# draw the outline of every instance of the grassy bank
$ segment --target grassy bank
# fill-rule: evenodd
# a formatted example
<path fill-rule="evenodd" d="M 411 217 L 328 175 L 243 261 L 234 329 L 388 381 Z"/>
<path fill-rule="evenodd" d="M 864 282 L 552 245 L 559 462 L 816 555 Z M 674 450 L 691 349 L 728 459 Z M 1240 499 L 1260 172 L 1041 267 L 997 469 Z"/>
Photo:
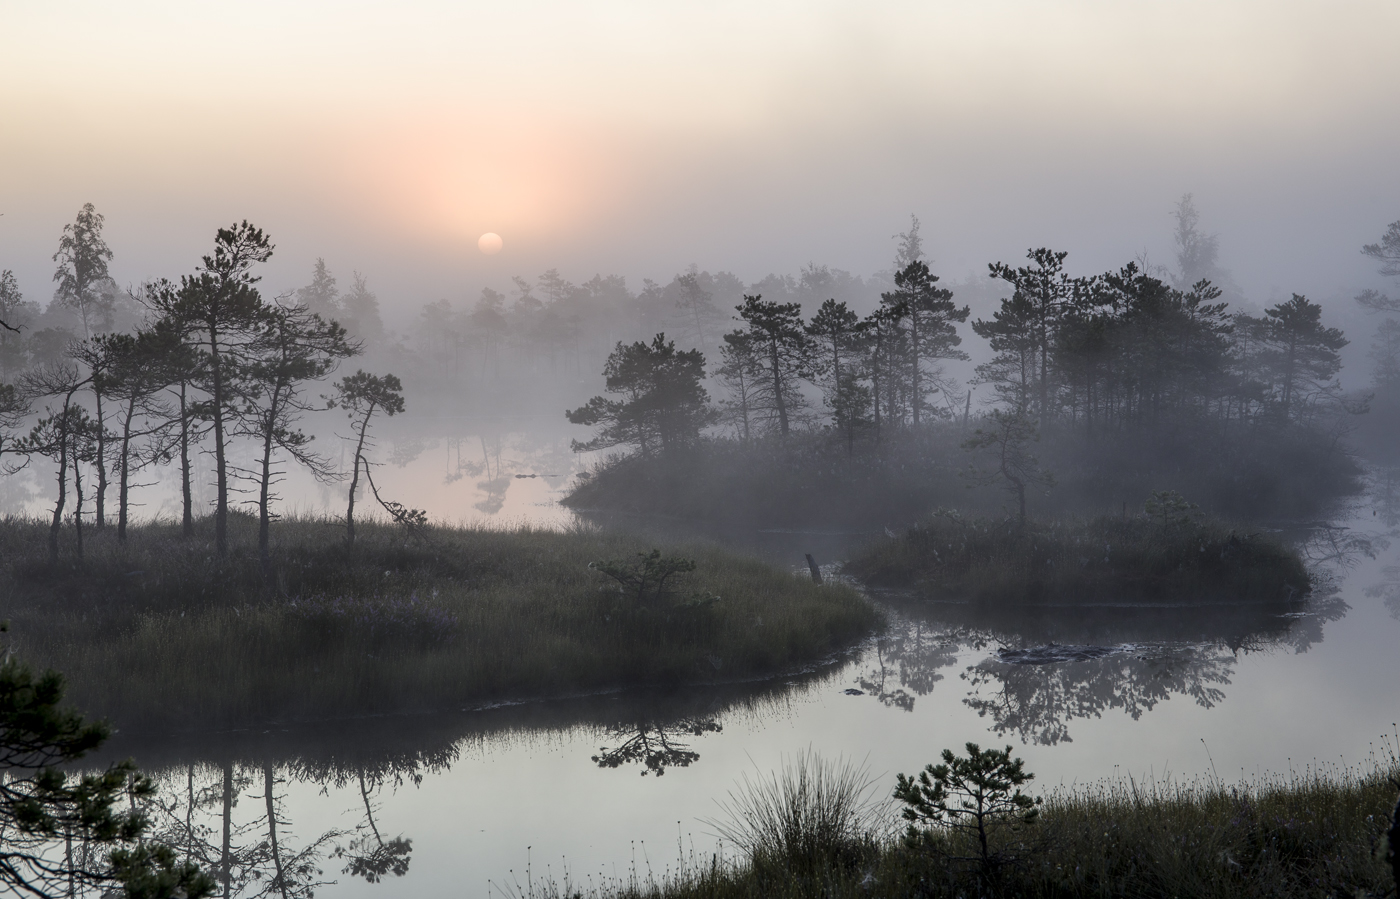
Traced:
<path fill-rule="evenodd" d="M 593 561 L 632 559 L 652 548 L 633 539 L 584 530 L 566 533 L 530 530 L 434 529 L 421 541 L 390 525 L 362 525 L 353 551 L 345 550 L 343 530 L 321 520 L 292 520 L 275 525 L 271 579 L 265 577 L 252 546 L 254 521 L 235 519 L 232 551 L 225 561 L 215 557 L 209 521 L 189 540 L 173 525 L 148 525 L 132 529 L 125 547 L 110 532 L 87 534 L 86 558 L 47 562 L 43 524 L 10 520 L 0 524 L 0 615 L 10 620 L 14 648 L 32 662 L 65 672 L 73 703 L 88 714 L 106 716 L 123 728 L 217 729 L 280 720 L 433 709 L 641 684 L 670 684 L 762 676 L 813 661 L 857 639 L 877 623 L 878 614 L 851 589 L 812 582 L 706 545 L 671 547 L 665 554 L 695 560 L 696 569 L 671 578 L 676 589 L 665 596 L 620 594 L 617 582 L 589 567 Z"/>
<path fill-rule="evenodd" d="M 1028 523 L 943 513 L 924 518 L 901 536 L 880 542 L 847 563 L 846 571 L 872 586 L 906 588 L 941 597 L 991 602 L 1271 602 L 1300 597 L 1311 585 L 1300 555 L 1273 539 L 1237 531 L 1217 522 L 1139 516 Z"/>
<path fill-rule="evenodd" d="M 935 829 L 915 844 L 894 833 L 901 825 L 892 808 L 853 807 L 848 791 L 826 789 L 809 777 L 805 794 L 798 796 L 791 773 L 774 778 L 757 810 L 744 802 L 749 831 L 771 819 L 782 824 L 754 850 L 729 859 L 689 857 L 671 876 L 653 877 L 645 873 L 597 889 L 577 891 L 571 884 L 535 884 L 534 895 L 588 895 L 628 899 L 721 899 L 825 897 L 1019 897 L 1053 899 L 1185 899 L 1395 896 L 1396 880 L 1385 858 L 1386 833 L 1400 788 L 1400 767 L 1393 757 L 1363 767 L 1316 770 L 1234 784 L 1213 782 L 1150 784 L 1116 781 L 1048 792 L 1037 821 L 1013 832 L 993 827 L 988 851 L 1002 860 L 991 875 L 966 858 L 981 855 L 974 839 Z M 874 833 L 861 825 L 878 824 L 882 814 L 885 833 Z"/>

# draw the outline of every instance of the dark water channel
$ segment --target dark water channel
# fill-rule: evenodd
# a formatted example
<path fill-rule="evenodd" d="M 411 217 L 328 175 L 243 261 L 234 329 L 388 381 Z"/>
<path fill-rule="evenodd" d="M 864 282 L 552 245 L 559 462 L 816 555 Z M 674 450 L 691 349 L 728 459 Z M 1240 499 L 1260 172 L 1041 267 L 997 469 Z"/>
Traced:
<path fill-rule="evenodd" d="M 1137 607 L 1028 607 L 997 610 L 878 594 L 890 617 L 889 631 L 840 659 L 771 682 L 657 692 L 641 691 L 420 717 L 381 718 L 153 742 L 118 740 L 113 750 L 159 772 L 158 830 L 218 874 L 226 871 L 235 895 L 366 896 L 463 896 L 525 894 L 548 879 L 589 888 L 632 877 L 662 876 L 683 857 L 706 856 L 717 848 L 710 819 L 740 777 L 781 768 L 785 757 L 807 749 L 857 759 L 887 783 L 967 741 L 1013 745 L 1042 789 L 1107 778 L 1245 777 L 1315 765 L 1361 762 L 1400 717 L 1400 558 L 1386 536 L 1396 525 L 1367 506 L 1342 528 L 1313 533 L 1309 550 L 1336 585 L 1302 602 L 1273 605 Z M 723 536 L 797 570 L 805 552 L 833 561 L 869 535 L 756 532 Z M 682 536 L 680 524 L 614 523 Z"/>

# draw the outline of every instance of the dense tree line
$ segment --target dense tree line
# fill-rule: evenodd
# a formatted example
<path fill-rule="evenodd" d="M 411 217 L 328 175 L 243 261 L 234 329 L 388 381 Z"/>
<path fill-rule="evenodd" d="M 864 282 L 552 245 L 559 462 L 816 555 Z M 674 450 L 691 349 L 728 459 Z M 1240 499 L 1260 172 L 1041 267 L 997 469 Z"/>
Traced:
<path fill-rule="evenodd" d="M 832 461 L 809 447 L 815 440 L 890 478 L 939 478 L 1006 486 L 1025 516 L 1027 491 L 1055 484 L 1057 468 L 1074 468 L 1077 486 L 1092 480 L 1120 492 L 1158 469 L 1200 464 L 1253 498 L 1251 508 L 1308 506 L 1278 500 L 1280 482 L 1301 475 L 1298 466 L 1324 465 L 1365 399 L 1343 393 L 1338 377 L 1346 336 L 1324 322 L 1322 307 L 1299 294 L 1255 314 L 1233 309 L 1225 297 L 1238 293 L 1216 261 L 1217 240 L 1202 232 L 1189 195 L 1176 207 L 1177 272 L 1140 260 L 1098 275 L 1072 275 L 1064 251 L 1033 247 L 1022 264 L 991 263 L 987 279 L 1004 290 L 991 314 L 975 319 L 927 264 L 916 218 L 899 240 L 895 273 L 875 308 L 864 315 L 836 296 L 810 305 L 748 293 L 733 307 L 735 328 L 723 334 L 708 374 L 720 395 L 713 409 L 705 403 L 698 364 L 688 371 L 686 432 L 668 447 L 695 447 L 708 435 L 765 453 L 778 447 L 786 465 L 813 465 L 809 480 L 825 477 Z M 618 344 L 608 361 L 608 391 L 625 395 L 625 402 L 596 397 L 590 407 L 614 411 L 606 437 L 575 444 L 579 450 L 629 444 L 650 459 L 661 446 L 628 418 L 634 410 L 652 410 L 661 402 L 650 381 L 626 376 L 675 348 L 660 334 L 652 344 Z M 967 328 L 990 348 L 967 385 L 949 376 L 949 362 L 971 361 L 962 347 Z M 1336 462 L 1337 478 L 1317 472 L 1317 480 L 1342 490 L 1354 464 Z M 1395 269 L 1393 239 L 1364 250 Z M 1380 294 L 1367 294 L 1361 302 L 1386 314 L 1400 309 Z M 579 410 L 568 415 L 577 424 L 602 423 Z M 1378 380 L 1394 366 L 1379 349 Z M 1044 438 L 1046 463 L 1031 448 Z M 848 465 L 842 478 L 861 478 Z M 1201 274 L 1222 278 L 1219 287 Z"/>
<path fill-rule="evenodd" d="M 316 451 L 303 423 L 309 414 L 351 401 L 364 378 L 375 382 L 378 409 L 402 411 L 401 387 L 393 376 L 353 375 L 334 386 L 329 399 L 315 391 L 344 360 L 362 353 L 365 342 L 334 318 L 344 314 L 361 336 L 383 337 L 377 302 L 357 273 L 353 290 L 341 296 L 323 262 L 318 259 L 310 286 L 290 296 L 267 299 L 260 290 L 257 269 L 273 255 L 274 244 L 262 230 L 246 222 L 217 230 L 212 251 L 192 273 L 125 291 L 116 286 L 107 267 L 114 254 L 102 237 L 104 218 L 88 203 L 61 236 L 54 279 L 58 286 L 53 302 L 43 312 L 21 296 L 11 272 L 0 273 L 0 449 L 0 464 L 11 474 L 38 457 L 52 461 L 57 482 L 49 535 L 50 558 L 58 558 L 61 531 L 71 521 L 81 557 L 84 525 L 102 530 L 115 518 L 116 540 L 126 541 L 134 477 L 145 470 L 178 463 L 184 534 L 194 533 L 193 453 L 206 452 L 213 457 L 215 547 L 220 556 L 228 552 L 228 516 L 239 493 L 251 493 L 259 521 L 258 550 L 266 562 L 277 487 L 293 462 L 325 482 L 342 478 L 326 456 Z M 366 420 L 359 422 L 355 474 L 364 466 Z M 353 495 L 347 510 L 347 529 L 353 534 Z"/>
<path fill-rule="evenodd" d="M 1028 418 L 1043 427 L 1074 427 L 1089 433 L 1140 428 L 1189 418 L 1219 423 L 1304 422 L 1344 401 L 1337 378 L 1345 336 L 1321 322 L 1322 307 L 1298 294 L 1256 316 L 1230 310 L 1219 288 L 1204 279 L 1182 288 L 1133 264 L 1096 276 L 1072 276 L 1065 270 L 1066 252 L 1041 248 L 1028 251 L 1026 266 L 991 263 L 988 274 L 1011 290 L 989 318 L 972 321 L 971 330 L 988 343 L 993 357 L 977 366 L 975 383 L 989 387 L 989 398 L 1006 415 Z M 890 433 L 969 413 L 970 398 L 946 373 L 943 362 L 967 359 L 959 328 L 970 316 L 923 260 L 917 223 L 902 237 L 893 289 L 882 293 L 878 308 L 861 318 L 846 303 L 830 297 L 805 321 L 799 304 L 745 294 L 733 317 L 743 326 L 724 335 L 714 376 L 726 393 L 719 406 L 723 419 L 742 441 L 767 432 L 786 437 L 798 424 L 829 428 L 853 447 L 856 436 L 879 440 Z M 1209 268 L 1214 243 L 1194 233 L 1194 213 L 1187 198 L 1178 211 L 1182 270 Z M 820 392 L 825 413 L 812 410 L 811 395 Z"/>

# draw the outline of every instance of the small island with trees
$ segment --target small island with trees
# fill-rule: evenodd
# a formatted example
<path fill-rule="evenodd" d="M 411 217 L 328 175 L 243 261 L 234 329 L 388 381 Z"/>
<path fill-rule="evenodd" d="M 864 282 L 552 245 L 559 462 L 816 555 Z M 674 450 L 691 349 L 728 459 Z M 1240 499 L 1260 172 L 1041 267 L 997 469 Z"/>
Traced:
<path fill-rule="evenodd" d="M 971 317 L 924 261 L 917 220 L 901 237 L 897 270 L 877 309 L 864 319 L 833 298 L 804 321 L 800 305 L 744 296 L 711 375 L 726 394 L 713 403 L 704 385 L 705 358 L 658 333 L 652 342 L 619 343 L 604 368 L 608 393 L 567 414 L 571 422 L 597 428 L 576 450 L 631 449 L 604 461 L 563 501 L 575 509 L 658 514 L 746 526 L 883 530 L 918 521 L 906 534 L 868 546 L 845 569 L 869 586 L 916 588 L 928 595 L 1010 601 L 1265 601 L 1298 597 L 1311 588 L 1298 554 L 1251 522 L 1319 516 L 1359 489 L 1361 469 L 1335 435 L 1366 409 L 1366 398 L 1345 394 L 1336 381 L 1345 336 L 1322 322 L 1322 307 L 1299 294 L 1256 315 L 1232 311 L 1207 276 L 1215 265 L 1212 238 L 1199 232 L 1189 196 L 1177 208 L 1178 276 L 1134 263 L 1097 276 L 1070 276 L 1064 252 L 1033 248 L 1025 266 L 991 263 L 989 277 L 1009 291 L 990 317 L 970 322 L 995 355 L 975 368 L 982 401 L 948 375 L 946 362 L 967 359 L 958 330 Z"/>

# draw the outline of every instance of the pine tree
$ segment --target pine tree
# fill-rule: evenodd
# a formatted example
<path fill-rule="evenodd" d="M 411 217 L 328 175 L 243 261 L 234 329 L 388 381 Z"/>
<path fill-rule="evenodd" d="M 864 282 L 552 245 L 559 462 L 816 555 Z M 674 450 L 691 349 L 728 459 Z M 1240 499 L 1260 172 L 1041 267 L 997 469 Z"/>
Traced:
<path fill-rule="evenodd" d="M 251 352 L 243 373 L 248 385 L 245 403 L 240 413 L 238 432 L 256 439 L 259 453 L 255 475 L 258 489 L 258 551 L 265 572 L 270 572 L 269 543 L 271 490 L 280 472 L 275 470 L 275 452 L 282 451 L 322 481 L 333 479 L 334 473 L 327 459 L 309 449 L 313 438 L 295 426 L 301 416 L 317 407 L 303 395 L 304 383 L 323 379 L 335 369 L 340 360 L 359 353 L 360 347 L 348 339 L 345 329 L 333 320 L 328 322 L 304 306 L 277 307 L 268 310 L 249 348 Z"/>
<path fill-rule="evenodd" d="M 882 304 L 903 311 L 908 330 L 909 402 L 914 427 L 920 426 L 923 411 L 928 408 L 926 396 L 931 387 L 937 386 L 942 376 L 937 370 L 925 371 L 926 364 L 939 359 L 967 359 L 967 354 L 955 348 L 962 342 L 954 324 L 966 321 L 970 311 L 969 307 L 958 308 L 952 301 L 952 291 L 937 286 L 938 277 L 932 274 L 924 262 L 916 260 L 909 263 L 895 275 L 896 290 L 882 294 Z"/>
<path fill-rule="evenodd" d="M 38 675 L 18 659 L 7 656 L 0 664 L 0 831 L 5 834 L 0 850 L 0 882 L 8 892 L 44 899 L 86 890 L 120 887 L 123 895 L 162 899 L 200 899 L 213 893 L 214 881 L 189 861 L 179 862 L 168 848 L 144 841 L 150 824 L 137 803 L 154 795 L 156 787 L 128 761 L 116 763 L 97 773 L 68 774 L 73 767 L 106 741 L 111 730 L 103 724 L 86 722 L 76 713 L 63 707 L 63 678 L 52 670 Z M 108 850 L 105 859 L 87 850 Z"/>
<path fill-rule="evenodd" d="M 213 256 L 204 256 L 201 268 L 192 276 L 184 276 L 178 289 L 160 289 L 154 298 L 155 311 L 174 320 L 190 336 L 201 358 L 199 370 L 208 399 L 203 409 L 213 428 L 216 473 L 215 540 L 217 554 L 224 557 L 228 550 L 227 528 L 229 481 L 227 448 L 240 399 L 242 368 L 249 361 L 250 347 L 268 310 L 255 286 L 260 278 L 250 273 L 253 266 L 270 258 L 274 247 L 263 231 L 245 222 L 217 231 Z"/>
<path fill-rule="evenodd" d="M 354 512 L 356 493 L 362 468 L 369 480 L 369 463 L 364 454 L 371 442 L 369 436 L 371 421 L 376 411 L 390 417 L 405 411 L 401 381 L 393 374 L 373 375 L 361 370 L 338 381 L 331 405 L 345 409 L 351 421 L 352 432 L 356 442 L 352 460 L 352 472 L 346 516 L 347 544 L 352 547 L 355 539 Z"/>
<path fill-rule="evenodd" d="M 642 455 L 667 454 L 698 439 L 703 428 L 713 423 L 717 417 L 702 383 L 704 375 L 704 356 L 699 350 L 681 351 L 661 333 L 649 343 L 618 344 L 604 366 L 606 391 L 621 397 L 618 401 L 595 395 L 585 406 L 565 413 L 571 423 L 599 428 L 592 441 L 571 443 L 575 452 L 590 451 L 621 445 L 635 446 Z"/>
<path fill-rule="evenodd" d="M 1349 343 L 1339 329 L 1326 327 L 1321 322 L 1322 307 L 1294 293 L 1291 299 L 1266 310 L 1264 319 L 1268 341 L 1272 350 L 1270 361 L 1278 396 L 1281 417 L 1286 421 L 1296 414 L 1305 390 L 1322 390 L 1341 368 L 1340 350 Z"/>
<path fill-rule="evenodd" d="M 755 387 L 756 406 L 768 413 L 776 424 L 779 435 L 785 438 L 789 433 L 793 419 L 805 403 L 800 390 L 800 379 L 810 377 L 809 343 L 801 318 L 801 309 L 799 303 L 779 303 L 762 300 L 761 295 L 746 295 L 742 305 L 736 307 L 740 319 L 748 325 L 747 332 L 764 361 L 765 376 Z"/>

